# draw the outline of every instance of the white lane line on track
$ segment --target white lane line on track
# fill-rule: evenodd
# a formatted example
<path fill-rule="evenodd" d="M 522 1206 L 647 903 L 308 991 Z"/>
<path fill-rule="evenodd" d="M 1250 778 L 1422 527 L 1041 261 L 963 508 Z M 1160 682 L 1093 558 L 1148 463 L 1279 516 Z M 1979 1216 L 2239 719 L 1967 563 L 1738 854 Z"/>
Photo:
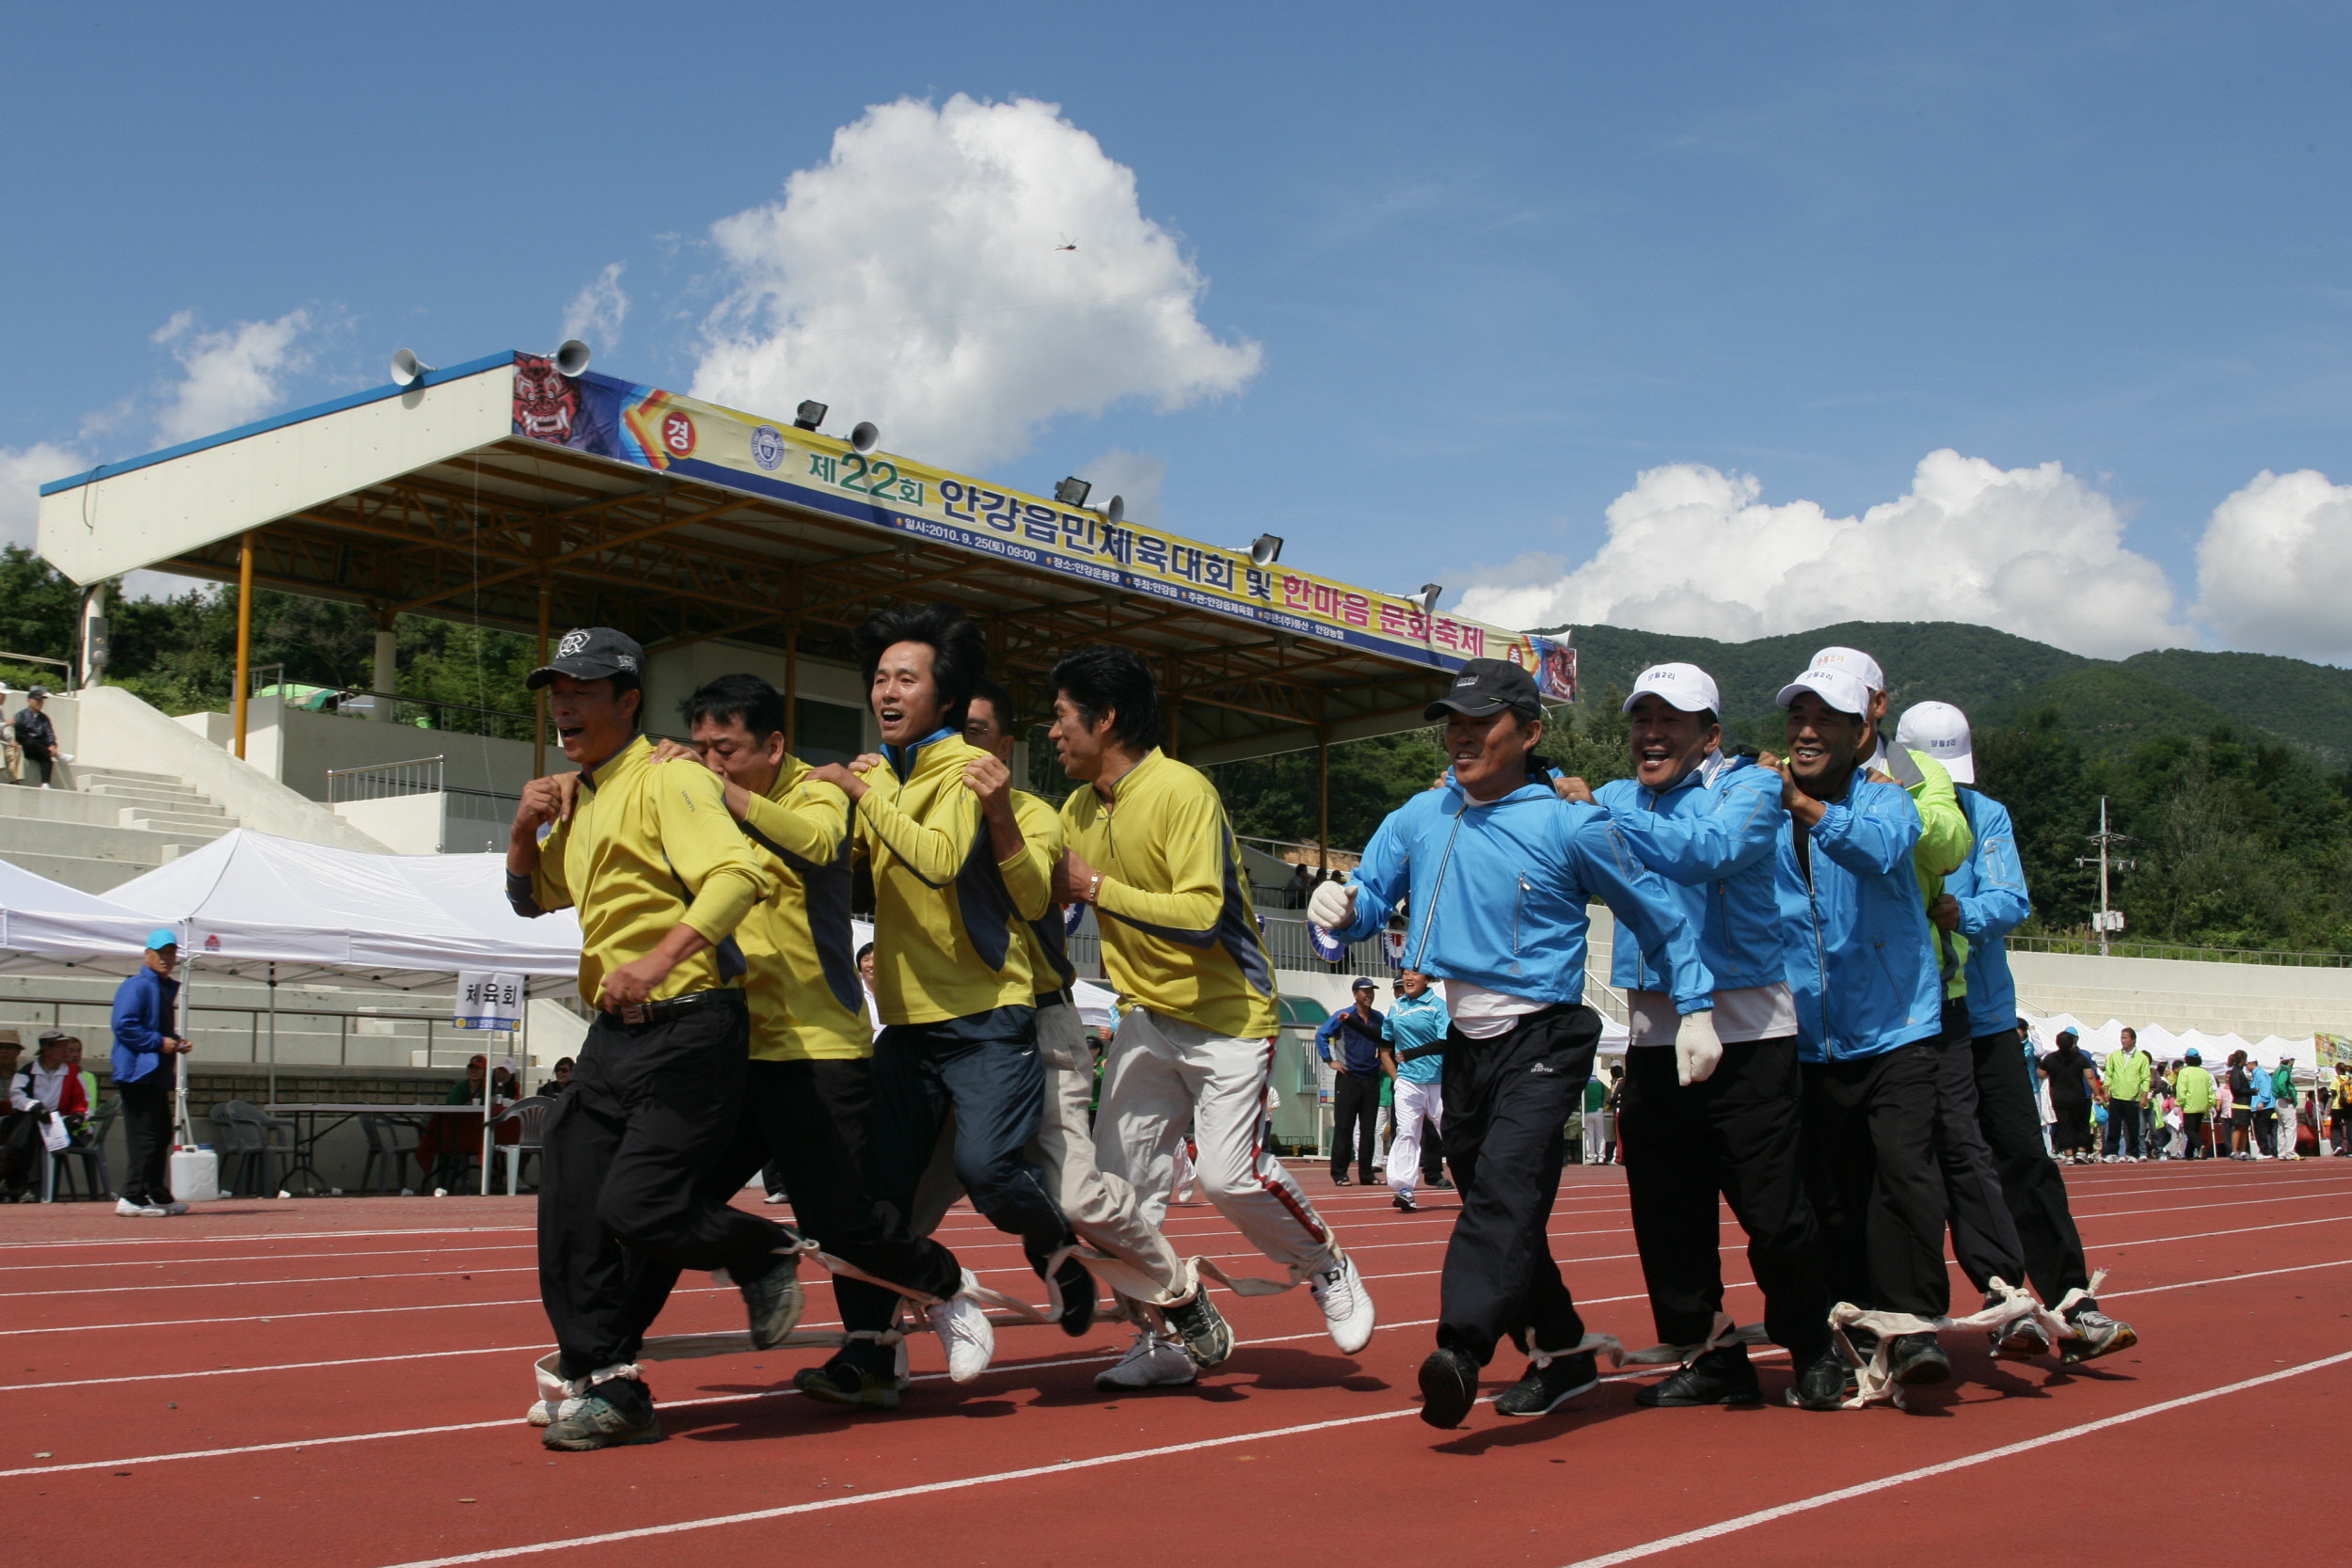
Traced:
<path fill-rule="evenodd" d="M 282 1451 L 460 1432 L 498 1429 L 515 1424 L 511 1419 L 494 1419 L 436 1426 L 142 1456 L 135 1459 L 72 1463 L 0 1470 L 0 1479 L 119 1467 L 126 1465 Z M 2320 1263 L 2258 1271 L 2203 1280 L 2152 1287 L 2113 1295 L 2145 1294 L 2352 1265 L 2352 1258 Z M 794 1389 L 782 1388 L 749 1394 L 721 1395 L 663 1402 L 662 1409 L 676 1409 L 757 1401 L 795 1395 Z M 1060 1366 L 1081 1366 L 1117 1360 L 1114 1354 L 1041 1358 L 1005 1364 L 991 1370 L 1024 1370 Z M 1242 1348 L 1319 1338 L 1320 1331 L 1248 1340 Z M 1611 1297 L 1588 1298 L 1580 1305 L 1586 1307 L 1648 1299 L 1645 1291 Z M 1435 1319 L 1379 1323 L 1376 1332 L 1434 1326 Z M 1610 1373 L 1602 1381 L 1618 1381 L 1650 1375 L 1656 1369 L 1646 1368 Z M 1413 1412 L 1409 1406 L 1405 1411 L 1345 1418 L 1337 1424 L 1382 1419 Z M 935 1382 L 946 1376 L 944 1370 L 914 1375 L 914 1383 Z M 1228 1439 L 1211 1440 L 1207 1446 L 1280 1433 L 1250 1433 Z M 1753 1287 L 1754 1281 L 1730 1281 L 1726 1289 Z M 1756 1354 L 1771 1357 L 1785 1354 L 1773 1347 Z M 1025 1471 L 1000 1479 L 1015 1479 L 1039 1472 Z M 865 1500 L 876 1500 L 895 1494 L 873 1494 Z M 576 1542 L 558 1544 L 583 1544 Z"/>
<path fill-rule="evenodd" d="M 842 1497 L 411 1561 L 396 1568 L 446 1568 L 664 1536 L 962 1490 L 1385 1421 L 1419 1413 L 1408 1408 L 1146 1449 Z M 1569 1568 L 1603 1568 L 1729 1534 L 1760 1524 L 1908 1482 L 1950 1473 L 2350 1361 L 2348 1352 L 1951 1460 L 1757 1512 L 1612 1554 L 1580 1560 Z"/>
<path fill-rule="evenodd" d="M 2352 1351 L 2343 1353 L 1963 1456 L 1822 1493 L 1606 1554 L 1580 1560 L 1567 1568 L 1609 1568 L 1707 1542 L 1836 1503 L 1883 1493 L 1887 1488 L 1943 1476 L 2352 1361 Z M 439 1560 L 444 1564 L 484 1560 L 488 1553 Z"/>

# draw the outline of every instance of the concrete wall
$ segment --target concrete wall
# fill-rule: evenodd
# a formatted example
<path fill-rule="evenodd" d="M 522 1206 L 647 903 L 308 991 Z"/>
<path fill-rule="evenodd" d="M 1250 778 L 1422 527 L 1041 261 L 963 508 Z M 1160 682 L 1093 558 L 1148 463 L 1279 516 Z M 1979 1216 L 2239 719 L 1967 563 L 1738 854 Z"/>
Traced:
<path fill-rule="evenodd" d="M 78 706 L 75 747 L 78 760 L 85 765 L 160 773 L 179 779 L 201 793 L 246 827 L 282 837 L 379 853 L 385 847 L 324 806 L 279 783 L 267 771 L 215 747 L 192 727 L 177 723 L 122 688 L 102 687 L 82 691 L 72 700 Z"/>
<path fill-rule="evenodd" d="M 515 795 L 531 777 L 532 747 L 527 742 L 386 722 L 289 706 L 278 697 L 261 697 L 248 706 L 246 762 L 313 801 L 328 800 L 327 771 L 444 756 L 444 780 L 449 787 Z M 181 716 L 176 722 L 225 750 L 233 748 L 232 716 L 208 712 Z"/>

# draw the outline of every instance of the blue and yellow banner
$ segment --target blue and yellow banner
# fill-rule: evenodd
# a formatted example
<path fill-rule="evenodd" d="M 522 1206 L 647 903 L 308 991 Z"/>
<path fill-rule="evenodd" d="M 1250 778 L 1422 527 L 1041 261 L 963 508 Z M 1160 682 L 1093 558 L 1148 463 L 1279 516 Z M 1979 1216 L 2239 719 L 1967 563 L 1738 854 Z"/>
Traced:
<path fill-rule="evenodd" d="M 1577 655 L 1565 640 L 1517 633 L 1461 617 L 1424 613 L 1417 603 L 1277 565 L 1255 566 L 1245 552 L 1210 546 L 1157 529 L 1144 528 L 880 452 L 859 454 L 844 441 L 657 388 L 590 372 L 566 379 L 544 357 L 516 355 L 514 433 L 586 452 L 843 515 L 916 537 L 946 543 L 1113 589 L 1160 597 L 1213 613 L 1448 670 L 1474 657 L 1511 658 L 1534 673 L 1547 702 L 1574 701 Z"/>

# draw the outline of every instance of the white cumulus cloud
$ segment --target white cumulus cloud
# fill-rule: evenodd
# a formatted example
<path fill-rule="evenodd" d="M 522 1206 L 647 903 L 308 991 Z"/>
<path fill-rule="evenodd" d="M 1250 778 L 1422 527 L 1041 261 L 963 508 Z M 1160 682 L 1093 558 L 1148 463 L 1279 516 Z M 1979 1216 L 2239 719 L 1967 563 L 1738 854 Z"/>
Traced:
<path fill-rule="evenodd" d="M 985 103 L 959 94 L 942 105 L 909 99 L 876 106 L 836 133 L 829 160 L 790 175 L 781 199 L 722 219 L 711 230 L 732 291 L 711 318 L 693 393 L 755 411 L 787 412 L 805 397 L 830 404 L 833 426 L 875 420 L 886 448 L 942 464 L 973 467 L 1023 452 L 1045 421 L 1139 399 L 1167 410 L 1238 390 L 1262 361 L 1255 342 L 1219 341 L 1196 313 L 1207 282 L 1168 232 L 1141 214 L 1133 171 L 1110 158 L 1094 137 L 1040 101 Z"/>
<path fill-rule="evenodd" d="M 619 283 L 626 264 L 617 261 L 605 266 L 596 277 L 582 287 L 564 311 L 561 338 L 586 340 L 594 352 L 604 353 L 617 347 L 631 301 Z"/>
<path fill-rule="evenodd" d="M 159 436 L 167 444 L 212 435 L 258 418 L 279 405 L 285 378 L 308 366 L 308 355 L 297 344 L 311 324 L 308 310 L 297 309 L 272 322 L 242 322 L 224 331 L 204 331 L 196 327 L 192 311 L 180 311 L 153 335 L 152 341 L 168 347 L 183 372 L 155 420 Z"/>
<path fill-rule="evenodd" d="M 91 465 L 86 454 L 66 446 L 39 441 L 24 448 L 0 448 L 0 545 L 13 544 L 32 547 L 36 541 L 40 485 L 87 470 Z"/>
<path fill-rule="evenodd" d="M 2292 656 L 2336 663 L 2352 662 L 2352 626 L 2345 608 L 2352 603 L 2352 485 L 2335 485 L 2321 472 L 2307 469 L 2280 474 L 2265 470 L 2215 508 L 2198 550 L 2200 599 L 2194 612 L 2232 648 Z"/>
<path fill-rule="evenodd" d="M 1122 499 L 1125 519 L 1147 528 L 1160 527 L 1162 520 L 1160 499 L 1167 470 L 1166 460 L 1158 455 L 1115 448 L 1074 468 L 1074 475 L 1090 483 L 1089 505 L 1104 508 L 1114 495 Z"/>
<path fill-rule="evenodd" d="M 1836 517 L 1808 499 L 1767 505 L 1759 480 L 1691 463 L 1647 470 L 1607 509 L 1608 539 L 1589 560 L 1570 570 L 1555 558 L 1534 554 L 1481 577 L 1459 601 L 1464 613 L 1518 627 L 1560 624 L 1600 624 L 1737 641 L 1803 630 L 1848 619 L 1947 620 L 1991 626 L 2094 657 L 2114 657 L 2190 640 L 2174 619 L 2174 593 L 2158 564 L 2124 547 L 2122 520 L 2112 500 L 2054 463 L 2011 470 L 1946 449 L 1921 459 L 1908 493 L 1853 516 Z"/>

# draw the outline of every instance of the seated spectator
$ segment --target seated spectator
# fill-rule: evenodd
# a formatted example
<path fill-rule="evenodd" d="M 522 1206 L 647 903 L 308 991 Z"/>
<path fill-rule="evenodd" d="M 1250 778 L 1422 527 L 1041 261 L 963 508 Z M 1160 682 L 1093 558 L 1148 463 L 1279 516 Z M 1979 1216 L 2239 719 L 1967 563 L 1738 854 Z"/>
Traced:
<path fill-rule="evenodd" d="M 469 1160 L 480 1160 L 483 1121 L 476 1116 L 439 1114 L 428 1117 L 414 1154 L 436 1194 L 460 1188 Z M 476 1054 L 469 1060 L 465 1078 L 450 1085 L 443 1103 L 453 1106 L 482 1105 L 489 1069 L 486 1055 Z"/>
<path fill-rule="evenodd" d="M 1295 864 L 1293 875 L 1283 890 L 1283 907 L 1291 909 L 1303 909 L 1311 885 L 1308 869 L 1302 861 Z"/>
<path fill-rule="evenodd" d="M 58 758 L 55 729 L 43 707 L 50 693 L 44 686 L 31 687 L 25 703 L 13 721 L 13 738 L 22 754 L 23 782 L 30 785 L 38 775 L 39 787 L 50 787 L 54 764 Z"/>
<path fill-rule="evenodd" d="M 7 1083 L 10 1115 L 6 1163 L 11 1174 L 8 1186 L 0 1192 L 0 1201 L 18 1201 L 38 1185 L 46 1150 L 43 1124 L 54 1117 L 63 1117 L 68 1138 L 74 1144 L 87 1142 L 87 1120 L 91 1107 L 85 1079 L 78 1067 L 79 1042 L 71 1033 L 53 1029 L 40 1036 L 35 1062 L 11 1070 Z"/>
<path fill-rule="evenodd" d="M 565 1056 L 558 1059 L 552 1067 L 550 1078 L 540 1086 L 538 1093 L 543 1097 L 551 1099 L 560 1096 L 567 1085 L 575 1065 L 573 1057 Z"/>

